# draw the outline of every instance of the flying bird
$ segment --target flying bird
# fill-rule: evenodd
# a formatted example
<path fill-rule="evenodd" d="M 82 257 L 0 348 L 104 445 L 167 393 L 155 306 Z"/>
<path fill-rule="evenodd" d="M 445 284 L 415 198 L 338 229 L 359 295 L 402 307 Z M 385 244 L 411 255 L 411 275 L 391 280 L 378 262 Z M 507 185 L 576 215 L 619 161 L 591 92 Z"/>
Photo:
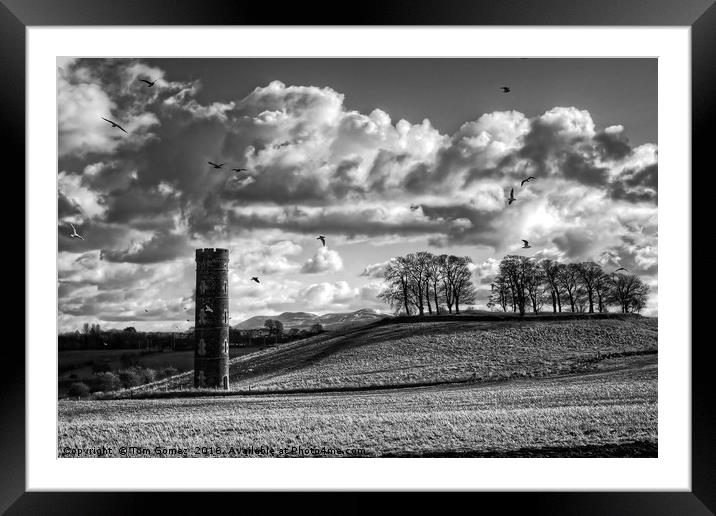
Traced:
<path fill-rule="evenodd" d="M 259 279 L 256 277 L 252 277 L 251 280 L 257 282 L 255 283 L 260 283 Z"/>
<path fill-rule="evenodd" d="M 224 163 L 218 164 L 214 163 L 210 161 L 207 162 L 215 169 L 219 169 L 223 167 Z"/>
<path fill-rule="evenodd" d="M 324 247 L 326 246 L 326 237 L 321 235 L 316 238 L 319 240 L 321 240 Z"/>
<path fill-rule="evenodd" d="M 508 199 L 508 205 L 509 205 L 513 204 L 511 203 L 517 200 L 514 196 L 514 189 L 512 188 L 510 192 L 510 195 Z"/>
<path fill-rule="evenodd" d="M 617 271 L 623 270 L 628 272 L 628 269 L 624 268 L 625 267 L 621 267 L 617 269 L 616 268 L 615 272 L 619 272 Z"/>
<path fill-rule="evenodd" d="M 147 313 L 150 311 L 148 310 L 150 309 L 146 308 L 143 310 Z"/>
<path fill-rule="evenodd" d="M 208 305 L 205 305 L 205 311 L 210 312 L 208 313 L 213 313 L 213 309 Z"/>
<path fill-rule="evenodd" d="M 502 86 L 501 89 L 503 93 L 509 93 L 511 91 L 510 87 L 504 86 Z"/>
<path fill-rule="evenodd" d="M 419 205 L 411 204 L 410 206 L 410 210 L 413 211 L 417 210 L 420 206 Z"/>
<path fill-rule="evenodd" d="M 115 122 L 112 121 L 103 117 L 99 117 L 101 118 L 112 125 L 113 128 L 118 128 L 124 132 L 128 134 L 126 130 L 121 126 Z"/>
<path fill-rule="evenodd" d="M 232 171 L 236 172 L 249 171 L 246 168 L 232 168 Z"/>
<path fill-rule="evenodd" d="M 529 177 L 523 180 L 522 181 L 520 186 L 523 186 L 524 184 L 533 180 L 536 179 L 534 176 L 529 176 Z"/>
<path fill-rule="evenodd" d="M 523 239 L 522 240 L 523 244 L 524 243 L 522 248 L 531 248 L 528 241 Z"/>
<path fill-rule="evenodd" d="M 71 238 L 78 238 L 82 240 L 84 240 L 84 238 L 80 235 L 77 232 L 73 224 L 70 223 L 71 226 L 73 231 L 70 235 Z"/>
<path fill-rule="evenodd" d="M 138 80 L 147 84 L 147 87 L 152 87 L 156 82 L 156 78 L 155 80 L 150 82 L 149 80 L 144 79 L 140 79 Z"/>

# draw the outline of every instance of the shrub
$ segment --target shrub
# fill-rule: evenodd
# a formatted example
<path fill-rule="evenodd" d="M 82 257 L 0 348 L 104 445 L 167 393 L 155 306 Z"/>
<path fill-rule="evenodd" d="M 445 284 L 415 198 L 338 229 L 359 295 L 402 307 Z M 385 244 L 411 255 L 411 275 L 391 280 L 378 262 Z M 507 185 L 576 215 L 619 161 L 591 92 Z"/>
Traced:
<path fill-rule="evenodd" d="M 95 374 L 97 390 L 104 391 L 112 391 L 117 390 L 121 388 L 121 382 L 118 376 L 110 372 L 104 372 Z"/>
<path fill-rule="evenodd" d="M 134 369 L 127 369 L 119 372 L 119 378 L 124 388 L 128 388 L 138 386 L 143 383 L 143 377 Z"/>
<path fill-rule="evenodd" d="M 154 369 L 148 368 L 137 368 L 137 371 L 142 379 L 142 383 L 150 383 L 155 381 L 157 377 L 157 373 Z"/>
<path fill-rule="evenodd" d="M 85 383 L 81 382 L 73 382 L 70 386 L 67 392 L 68 396 L 81 398 L 89 396 L 90 392 L 89 387 Z"/>
<path fill-rule="evenodd" d="M 178 369 L 172 366 L 169 366 L 164 368 L 159 372 L 159 376 L 162 378 L 167 378 L 175 375 L 179 373 Z"/>

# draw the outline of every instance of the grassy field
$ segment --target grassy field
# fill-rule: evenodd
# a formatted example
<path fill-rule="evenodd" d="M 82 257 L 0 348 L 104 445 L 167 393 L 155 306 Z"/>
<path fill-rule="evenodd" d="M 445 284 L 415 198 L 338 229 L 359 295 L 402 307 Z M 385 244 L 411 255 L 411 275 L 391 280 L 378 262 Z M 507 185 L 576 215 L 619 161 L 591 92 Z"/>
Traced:
<path fill-rule="evenodd" d="M 71 450 L 104 447 L 113 449 L 105 456 L 121 456 L 120 446 L 141 448 L 147 452 L 128 453 L 129 457 L 188 456 L 242 457 L 246 456 L 656 456 L 657 426 L 657 383 L 656 354 L 602 360 L 593 372 L 553 378 L 523 379 L 501 382 L 363 392 L 289 395 L 266 394 L 253 396 L 139 400 L 59 401 L 58 456 L 71 456 Z"/>
<path fill-rule="evenodd" d="M 231 391 L 193 389 L 191 371 L 153 384 L 107 395 L 103 399 L 59 401 L 58 456 L 65 456 L 74 449 L 113 448 L 109 456 L 119 456 L 119 446 L 137 447 L 147 452 L 128 456 L 157 456 L 163 450 L 182 450 L 171 456 L 346 456 L 420 456 L 657 456 L 657 320 L 630 316 L 587 319 L 436 320 L 375 324 L 289 343 L 234 357 L 231 362 Z"/>
<path fill-rule="evenodd" d="M 283 392 L 290 391 L 333 390 L 480 381 L 491 381 L 523 377 L 540 377 L 588 370 L 601 360 L 610 356 L 656 353 L 657 349 L 657 319 L 625 317 L 600 320 L 569 320 L 450 321 L 371 325 L 336 335 L 331 333 L 234 358 L 231 364 L 230 388 L 239 392 L 258 391 Z M 159 384 L 155 387 L 172 391 L 191 388 L 193 379 L 190 373 Z"/>

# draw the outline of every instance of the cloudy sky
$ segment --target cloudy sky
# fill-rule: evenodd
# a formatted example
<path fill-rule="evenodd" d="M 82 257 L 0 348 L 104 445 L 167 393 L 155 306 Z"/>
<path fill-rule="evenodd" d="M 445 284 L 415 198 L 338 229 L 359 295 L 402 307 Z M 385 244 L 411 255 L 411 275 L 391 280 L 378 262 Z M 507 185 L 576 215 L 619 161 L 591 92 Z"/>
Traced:
<path fill-rule="evenodd" d="M 501 256 L 518 252 L 524 237 L 534 246 L 526 254 L 572 261 L 595 260 L 609 270 L 622 265 L 641 275 L 653 288 L 648 313 L 657 313 L 657 61 L 643 59 L 59 59 L 58 64 L 58 286 L 60 331 L 74 330 L 86 322 L 99 322 L 104 328 L 186 329 L 194 282 L 194 248 L 227 247 L 231 252 L 231 305 L 234 324 L 253 315 L 297 311 L 328 312 L 387 307 L 377 300 L 382 264 L 394 256 L 420 250 L 471 256 L 476 283 L 488 282 Z M 490 287 L 480 286 L 478 306 L 484 307 Z M 129 134 L 107 125 L 100 116 L 117 121 Z M 508 208 L 505 201 L 512 186 L 518 201 Z M 531 174 L 538 179 L 521 189 L 518 182 Z M 72 222 L 85 241 L 69 237 Z M 227 163 L 222 170 L 213 170 L 207 162 Z M 139 78 L 157 79 L 151 89 Z M 315 238 L 320 234 L 327 236 L 327 248 Z M 261 286 L 249 281 L 252 276 L 262 277 Z M 513 88 L 510 94 L 500 92 L 503 84 Z M 230 168 L 246 168 L 249 172 L 233 173 Z"/>

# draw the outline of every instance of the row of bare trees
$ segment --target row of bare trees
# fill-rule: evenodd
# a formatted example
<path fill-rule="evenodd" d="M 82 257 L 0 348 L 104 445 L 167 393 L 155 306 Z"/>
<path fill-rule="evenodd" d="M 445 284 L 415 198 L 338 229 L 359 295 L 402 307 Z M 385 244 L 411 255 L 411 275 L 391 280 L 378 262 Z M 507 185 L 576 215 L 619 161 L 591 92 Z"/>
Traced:
<path fill-rule="evenodd" d="M 552 312 L 561 312 L 568 309 L 572 312 L 605 312 L 609 305 L 618 306 L 622 313 L 640 312 L 645 306 L 648 299 L 649 288 L 637 275 L 626 273 L 607 273 L 595 262 L 563 263 L 548 259 L 537 261 L 525 256 L 510 255 L 503 258 L 499 267 L 499 272 L 491 285 L 491 293 L 487 308 L 515 311 L 523 315 L 528 309 L 536 313 L 542 310 L 545 304 L 552 304 Z"/>
<path fill-rule="evenodd" d="M 379 294 L 379 298 L 386 302 L 397 312 L 402 312 L 408 315 L 424 315 L 426 308 L 429 314 L 439 314 L 446 309 L 450 313 L 460 313 L 460 306 L 475 302 L 475 287 L 472 281 L 472 260 L 468 257 L 460 257 L 446 254 L 438 255 L 423 251 L 392 259 L 386 267 L 384 277 L 387 287 Z"/>

